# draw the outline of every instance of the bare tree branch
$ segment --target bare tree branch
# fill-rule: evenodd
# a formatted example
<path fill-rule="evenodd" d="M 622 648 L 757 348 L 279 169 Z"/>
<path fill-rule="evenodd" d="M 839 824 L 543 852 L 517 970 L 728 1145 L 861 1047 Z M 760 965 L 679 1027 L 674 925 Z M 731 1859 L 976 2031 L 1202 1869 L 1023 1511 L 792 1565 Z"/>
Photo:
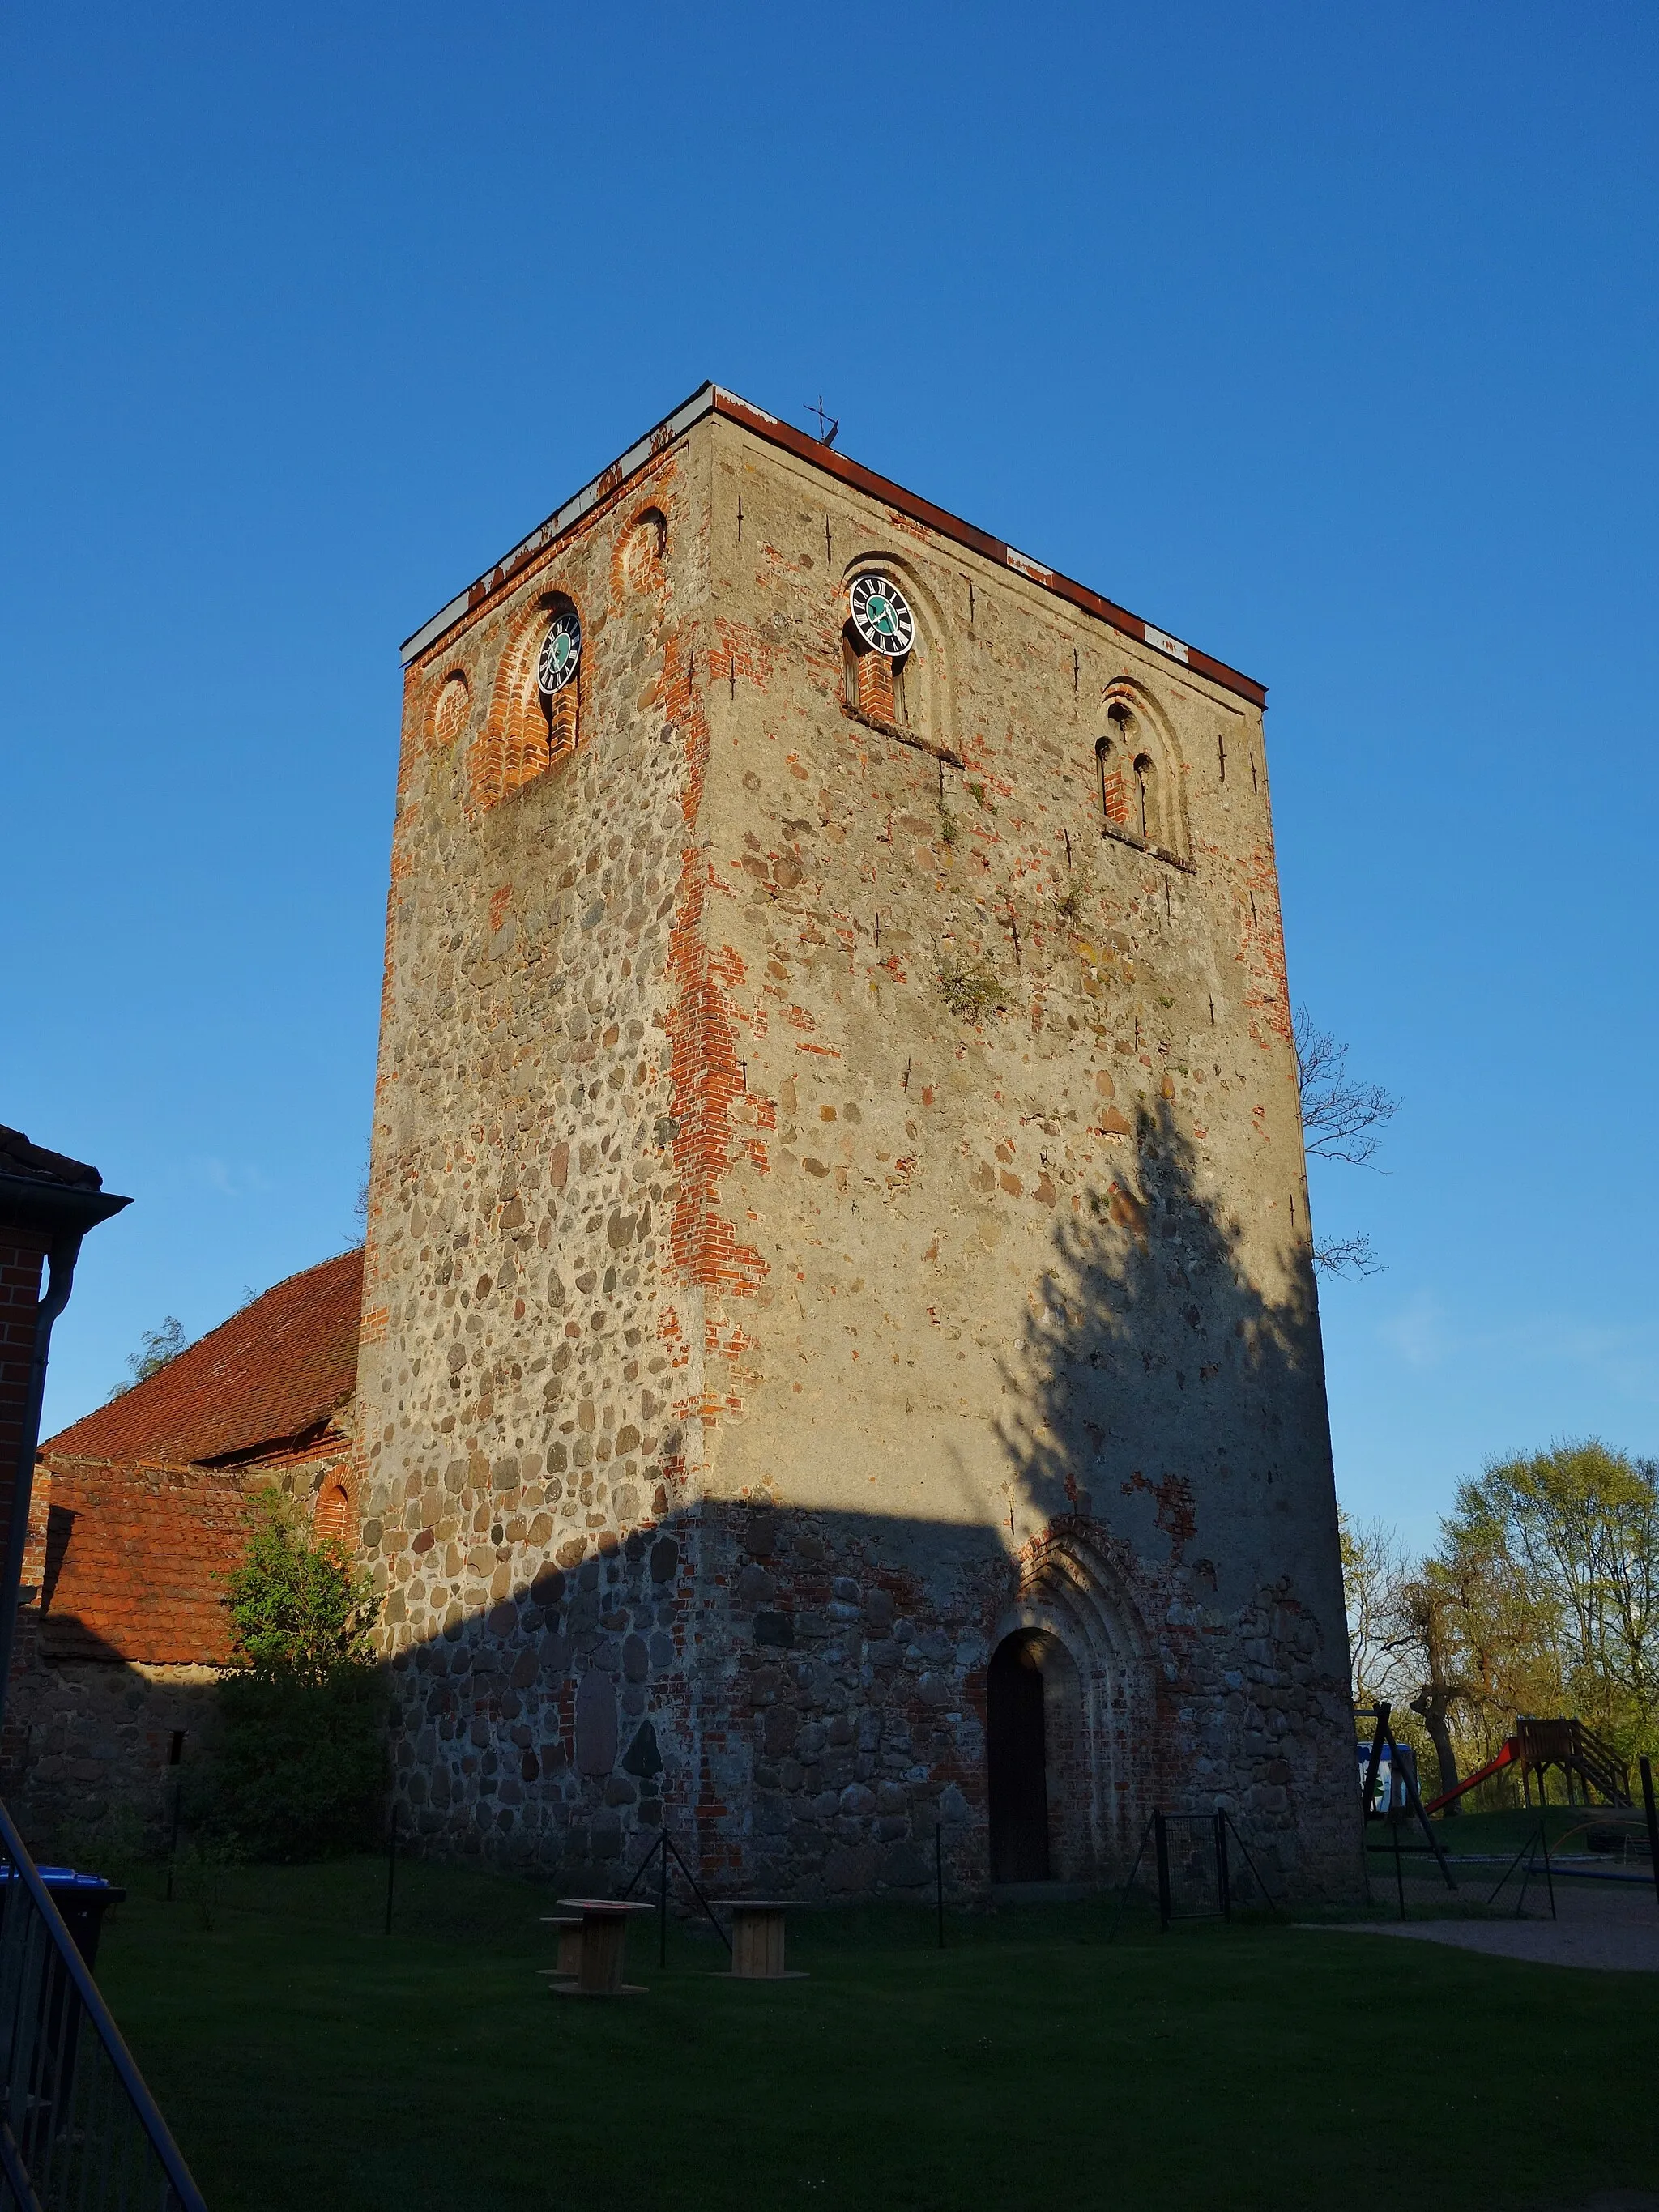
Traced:
<path fill-rule="evenodd" d="M 1300 1084 L 1304 1145 L 1308 1155 L 1359 1165 L 1370 1164 L 1376 1152 L 1380 1127 L 1395 1115 L 1401 1103 L 1380 1085 L 1359 1083 L 1346 1073 L 1347 1045 L 1314 1025 L 1305 1006 L 1295 1010 L 1293 1030 Z"/>
<path fill-rule="evenodd" d="M 1364 1166 L 1372 1164 L 1381 1127 L 1396 1115 L 1401 1102 L 1379 1085 L 1357 1082 L 1346 1073 L 1347 1045 L 1315 1026 L 1305 1006 L 1297 1008 L 1292 1020 L 1306 1156 Z M 1366 1234 L 1315 1242 L 1312 1255 L 1316 1270 L 1334 1279 L 1357 1280 L 1383 1271 Z"/>
<path fill-rule="evenodd" d="M 1341 1239 L 1316 1240 L 1312 1257 L 1318 1271 L 1340 1279 L 1358 1280 L 1386 1270 L 1384 1264 L 1376 1258 L 1368 1235 L 1361 1233 Z"/>

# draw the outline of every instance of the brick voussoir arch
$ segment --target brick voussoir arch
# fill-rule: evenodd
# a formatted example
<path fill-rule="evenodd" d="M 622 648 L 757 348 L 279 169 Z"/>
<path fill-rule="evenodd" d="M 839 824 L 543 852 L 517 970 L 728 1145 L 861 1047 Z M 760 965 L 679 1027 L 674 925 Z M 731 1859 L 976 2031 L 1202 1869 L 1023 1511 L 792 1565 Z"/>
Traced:
<path fill-rule="evenodd" d="M 468 799 L 473 808 L 489 808 L 544 773 L 579 743 L 581 696 L 586 687 L 587 617 L 579 599 L 570 592 L 550 586 L 540 590 L 516 618 L 501 652 L 484 724 L 468 755 Z M 552 708 L 544 708 L 536 681 L 537 661 L 550 623 L 566 608 L 574 611 L 582 628 L 584 647 L 574 678 L 555 696 Z"/>
<path fill-rule="evenodd" d="M 667 575 L 665 559 L 672 521 L 666 509 L 666 485 L 652 483 L 617 532 L 610 557 L 608 581 L 611 611 L 619 610 L 631 595 L 643 592 L 658 596 L 666 589 Z"/>
<path fill-rule="evenodd" d="M 357 1469 L 343 1462 L 326 1469 L 319 1480 L 311 1505 L 312 1534 L 315 1540 L 332 1540 L 341 1544 L 348 1553 L 355 1554 L 360 1544 L 359 1480 Z"/>
<path fill-rule="evenodd" d="M 1170 718 L 1149 690 L 1127 676 L 1114 678 L 1103 690 L 1099 704 L 1096 746 L 1104 825 L 1110 832 L 1190 870 L 1192 845 L 1185 793 L 1186 765 Z M 1143 832 L 1138 815 L 1145 800 L 1133 787 L 1136 763 L 1143 758 L 1151 761 L 1154 780 L 1151 799 L 1152 816 Z"/>

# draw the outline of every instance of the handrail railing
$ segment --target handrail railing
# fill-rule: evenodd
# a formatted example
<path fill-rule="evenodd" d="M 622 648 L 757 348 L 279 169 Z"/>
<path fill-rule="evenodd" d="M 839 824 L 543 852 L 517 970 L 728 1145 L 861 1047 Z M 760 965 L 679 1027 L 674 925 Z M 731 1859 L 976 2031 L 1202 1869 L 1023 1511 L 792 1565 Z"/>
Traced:
<path fill-rule="evenodd" d="M 0 2212 L 206 2212 L 204 2200 L 71 1935 L 4 1806 L 0 1804 Z"/>

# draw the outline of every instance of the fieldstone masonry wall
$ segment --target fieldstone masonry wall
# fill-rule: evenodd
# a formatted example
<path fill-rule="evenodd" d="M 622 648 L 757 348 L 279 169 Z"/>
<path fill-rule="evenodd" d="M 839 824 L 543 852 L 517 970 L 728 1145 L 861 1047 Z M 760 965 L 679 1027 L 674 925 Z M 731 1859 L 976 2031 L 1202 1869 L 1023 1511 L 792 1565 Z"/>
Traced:
<path fill-rule="evenodd" d="M 400 1798 L 428 1845 L 603 1870 L 668 1818 L 713 1880 L 813 1898 L 916 1887 L 939 1826 L 958 1883 L 987 1880 L 986 1674 L 1003 1637 L 1043 1638 L 1052 1871 L 1085 1880 L 1121 1866 L 1152 1805 L 1226 1805 L 1302 1889 L 1344 1890 L 1357 1876 L 1346 1632 L 1261 718 L 1254 703 L 726 418 L 696 423 L 410 665 L 394 848 L 360 1378 L 362 1540 L 384 1589 Z M 844 633 L 846 583 L 864 565 L 898 575 L 920 634 L 891 696 L 858 681 Z M 578 701 L 538 738 L 532 647 L 566 602 L 584 629 Z M 1144 836 L 1122 795 L 1137 773 L 1154 796 Z"/>

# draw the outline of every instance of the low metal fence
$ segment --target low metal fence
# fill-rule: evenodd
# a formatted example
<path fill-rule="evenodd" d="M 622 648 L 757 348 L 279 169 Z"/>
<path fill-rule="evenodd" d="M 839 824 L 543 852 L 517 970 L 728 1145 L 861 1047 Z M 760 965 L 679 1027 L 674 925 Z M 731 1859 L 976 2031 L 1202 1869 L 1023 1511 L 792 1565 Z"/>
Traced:
<path fill-rule="evenodd" d="M 0 1806 L 0 2212 L 205 2212 L 204 2200 L 98 1989 L 77 1943 L 3 1806 Z"/>
<path fill-rule="evenodd" d="M 1151 1844 L 1161 1928 L 1165 1933 L 1175 1921 L 1217 1917 L 1231 1920 L 1235 1905 L 1263 1906 L 1275 1913 L 1278 1908 L 1230 1814 L 1220 1808 L 1206 1813 L 1155 1811 L 1147 1820 L 1107 1940 L 1115 1938 Z"/>

